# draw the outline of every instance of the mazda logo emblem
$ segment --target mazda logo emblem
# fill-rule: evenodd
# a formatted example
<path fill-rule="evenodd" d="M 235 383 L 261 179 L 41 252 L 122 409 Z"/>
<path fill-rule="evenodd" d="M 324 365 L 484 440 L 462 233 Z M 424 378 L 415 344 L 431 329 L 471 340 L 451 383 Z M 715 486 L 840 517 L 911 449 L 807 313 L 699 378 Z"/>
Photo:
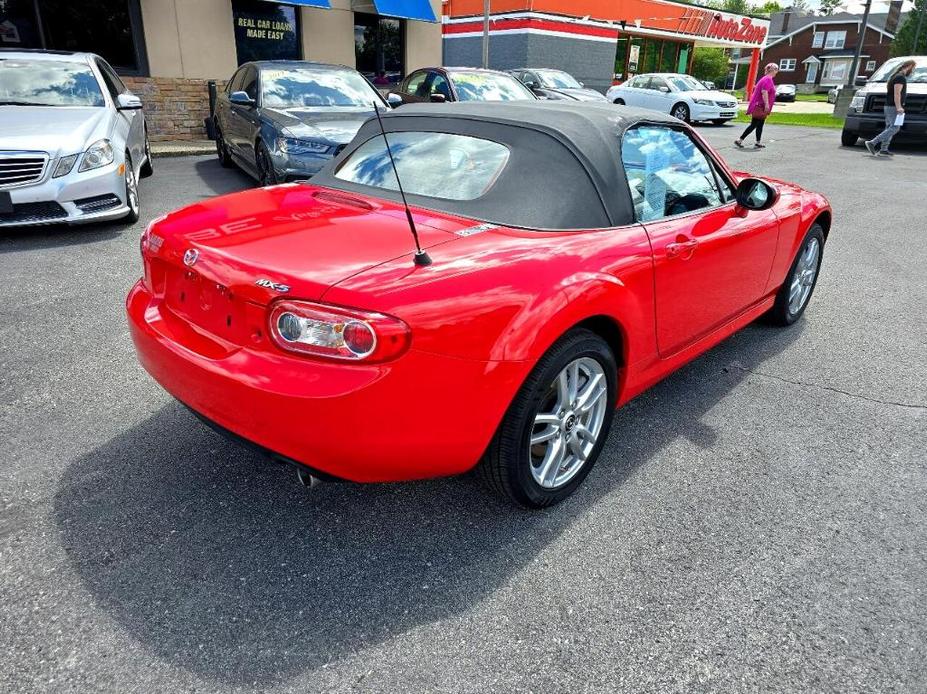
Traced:
<path fill-rule="evenodd" d="M 183 261 L 186 266 L 193 266 L 196 262 L 199 256 L 198 250 L 194 249 L 188 249 L 185 253 L 183 257 Z"/>

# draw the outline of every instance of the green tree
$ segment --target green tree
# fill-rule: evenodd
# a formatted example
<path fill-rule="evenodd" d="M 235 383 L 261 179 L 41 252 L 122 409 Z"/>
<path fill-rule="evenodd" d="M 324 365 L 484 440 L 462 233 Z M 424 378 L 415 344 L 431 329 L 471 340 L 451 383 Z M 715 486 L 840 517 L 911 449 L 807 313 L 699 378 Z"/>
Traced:
<path fill-rule="evenodd" d="M 724 11 L 736 14 L 747 14 L 753 10 L 747 0 L 724 0 L 721 4 L 721 9 Z"/>
<path fill-rule="evenodd" d="M 701 47 L 695 49 L 692 65 L 692 73 L 696 78 L 722 84 L 729 73 L 729 61 L 725 49 Z"/>
<path fill-rule="evenodd" d="M 780 12 L 783 10 L 782 6 L 775 0 L 769 0 L 764 4 L 754 9 L 761 14 L 767 15 L 771 15 L 775 13 Z"/>
<path fill-rule="evenodd" d="M 822 16 L 831 16 L 839 8 L 843 1 L 844 0 L 820 0 L 819 5 L 819 11 Z"/>
<path fill-rule="evenodd" d="M 809 10 L 807 0 L 794 0 L 791 5 L 791 9 L 795 11 L 799 14 L 807 14 Z"/>
<path fill-rule="evenodd" d="M 916 0 L 914 9 L 909 12 L 905 21 L 897 32 L 891 46 L 891 56 L 916 55 L 927 55 L 927 16 L 924 16 L 919 37 L 916 46 L 914 42 L 921 13 L 927 13 L 927 0 Z"/>

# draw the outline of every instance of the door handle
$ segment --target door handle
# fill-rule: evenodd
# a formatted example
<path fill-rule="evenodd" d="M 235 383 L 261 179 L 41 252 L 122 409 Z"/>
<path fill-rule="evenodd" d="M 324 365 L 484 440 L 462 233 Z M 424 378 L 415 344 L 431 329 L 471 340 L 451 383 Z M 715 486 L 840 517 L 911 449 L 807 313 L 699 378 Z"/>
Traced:
<path fill-rule="evenodd" d="M 666 254 L 668 258 L 684 257 L 682 259 L 688 259 L 694 252 L 698 244 L 698 240 L 694 239 L 689 239 L 689 240 L 671 243 L 666 246 Z"/>

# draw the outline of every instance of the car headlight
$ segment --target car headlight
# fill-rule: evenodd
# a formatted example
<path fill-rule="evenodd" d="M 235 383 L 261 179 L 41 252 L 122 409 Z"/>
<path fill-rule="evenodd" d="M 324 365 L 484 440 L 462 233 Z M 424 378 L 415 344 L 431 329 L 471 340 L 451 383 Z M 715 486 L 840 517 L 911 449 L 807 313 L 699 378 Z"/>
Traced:
<path fill-rule="evenodd" d="M 695 104 L 706 106 L 711 106 L 715 105 L 713 101 L 706 99 L 692 99 Z"/>
<path fill-rule="evenodd" d="M 53 174 L 53 178 L 65 176 L 70 173 L 78 159 L 79 154 L 75 154 L 60 158 Z"/>
<path fill-rule="evenodd" d="M 107 139 L 102 139 L 92 144 L 84 153 L 82 161 L 78 171 L 82 172 L 95 169 L 111 164 L 114 160 L 114 151 L 110 141 Z"/>
<path fill-rule="evenodd" d="M 857 95 L 852 98 L 849 105 L 849 109 L 859 111 L 863 109 L 865 100 L 865 97 L 861 95 Z"/>
<path fill-rule="evenodd" d="M 311 153 L 324 153 L 330 149 L 330 145 L 326 143 L 289 137 L 278 137 L 277 142 L 278 150 L 284 153 L 297 155 Z"/>

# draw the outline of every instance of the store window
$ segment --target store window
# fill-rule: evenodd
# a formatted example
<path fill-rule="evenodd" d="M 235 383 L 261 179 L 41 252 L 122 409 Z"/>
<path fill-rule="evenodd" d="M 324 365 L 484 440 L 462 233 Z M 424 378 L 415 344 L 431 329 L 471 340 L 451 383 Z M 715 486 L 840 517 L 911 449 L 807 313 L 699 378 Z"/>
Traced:
<path fill-rule="evenodd" d="M 96 52 L 123 74 L 147 74 L 147 61 L 142 31 L 139 0 L 96 0 L 91 3 L 77 3 L 72 0 L 0 0 L 0 48 L 41 48 L 57 50 Z"/>
<path fill-rule="evenodd" d="M 297 9 L 292 6 L 260 0 L 232 0 L 234 31 L 238 64 L 261 60 L 300 60 L 302 56 Z"/>
<path fill-rule="evenodd" d="M 405 35 L 404 20 L 394 19 L 363 13 L 354 13 L 354 28 L 356 69 L 378 86 L 386 87 L 400 83 L 404 75 Z"/>

